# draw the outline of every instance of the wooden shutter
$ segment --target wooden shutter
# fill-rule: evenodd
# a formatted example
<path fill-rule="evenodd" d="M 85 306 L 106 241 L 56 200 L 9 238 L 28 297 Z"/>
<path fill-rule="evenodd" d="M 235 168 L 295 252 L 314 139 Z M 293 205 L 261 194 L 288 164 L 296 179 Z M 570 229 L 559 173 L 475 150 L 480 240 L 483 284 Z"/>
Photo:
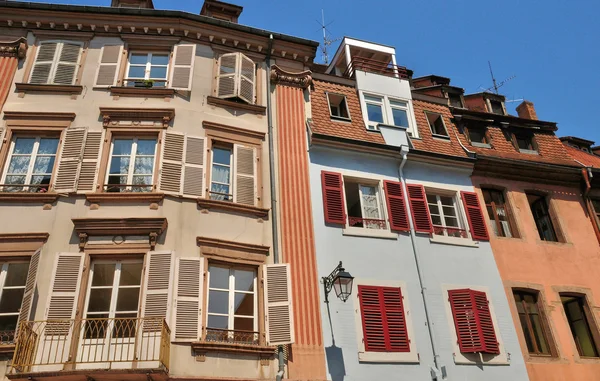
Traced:
<path fill-rule="evenodd" d="M 54 64 L 55 58 L 59 43 L 55 42 L 41 42 L 37 48 L 37 52 L 29 82 L 35 84 L 47 84 L 50 79 L 50 75 Z"/>
<path fill-rule="evenodd" d="M 470 228 L 472 238 L 476 240 L 489 240 L 489 237 L 484 216 L 480 206 L 478 197 L 476 193 L 472 192 L 461 191 L 461 195 L 467 217 Z"/>
<path fill-rule="evenodd" d="M 163 137 L 163 143 L 161 159 L 161 168 L 159 178 L 159 189 L 165 193 L 174 194 L 181 194 L 181 189 L 183 162 L 183 157 L 185 138 L 184 133 L 168 132 L 165 131 Z"/>
<path fill-rule="evenodd" d="M 497 341 L 489 307 L 489 303 L 484 292 L 476 291 L 469 289 L 457 289 L 448 291 L 450 303 L 453 315 L 459 347 L 462 353 L 473 353 L 477 352 L 492 353 L 499 353 L 499 346 Z"/>
<path fill-rule="evenodd" d="M 264 280 L 266 327 L 267 328 L 266 337 L 268 345 L 282 345 L 294 343 L 295 338 L 291 294 L 291 286 L 290 269 L 289 264 L 274 264 L 270 265 L 264 265 L 264 269 L 263 280 Z"/>
<path fill-rule="evenodd" d="M 55 84 L 70 85 L 74 84 L 79 64 L 79 59 L 82 49 L 82 44 L 74 42 L 63 42 L 60 46 L 59 58 L 56 67 L 52 83 Z"/>
<path fill-rule="evenodd" d="M 72 127 L 66 129 L 62 141 L 61 154 L 58 163 L 58 167 L 54 183 L 54 191 L 60 193 L 67 193 L 74 192 L 76 189 L 84 146 L 87 128 L 83 127 Z"/>
<path fill-rule="evenodd" d="M 38 249 L 32 256 L 30 260 L 25 287 L 24 293 L 19 314 L 17 325 L 17 331 L 19 327 L 21 322 L 25 322 L 30 320 L 31 316 L 32 304 L 36 286 L 36 281 L 38 269 L 39 262 L 41 253 L 41 249 Z"/>
<path fill-rule="evenodd" d="M 1 150 L 4 143 L 4 134 L 5 130 L 4 127 L 0 127 L 0 148 Z"/>
<path fill-rule="evenodd" d="M 87 131 L 82 161 L 77 184 L 77 192 L 92 192 L 96 191 L 97 176 L 100 162 L 100 155 L 103 141 L 104 131 Z"/>
<path fill-rule="evenodd" d="M 410 231 L 410 226 L 403 191 L 403 183 L 385 180 L 384 183 L 384 189 L 387 203 L 388 215 L 391 230 L 400 231 Z"/>
<path fill-rule="evenodd" d="M 183 194 L 186 196 L 199 197 L 203 197 L 205 185 L 204 186 L 205 173 L 206 151 L 206 139 L 202 137 L 198 137 L 186 136 L 185 149 L 185 160 L 183 180 Z"/>
<path fill-rule="evenodd" d="M 174 63 L 169 81 L 170 87 L 174 89 L 190 91 L 192 82 L 196 48 L 196 44 L 182 44 L 174 46 L 174 57 L 173 61 Z"/>
<path fill-rule="evenodd" d="M 74 319 L 81 280 L 83 261 L 83 253 L 58 253 L 53 275 L 48 304 L 45 314 L 45 320 L 67 320 Z M 52 327 L 47 329 L 48 333 L 66 335 L 70 326 L 69 322 L 57 323 Z"/>
<path fill-rule="evenodd" d="M 173 341 L 196 341 L 199 339 L 201 330 L 201 317 L 203 273 L 203 258 L 193 257 L 191 258 L 177 258 L 176 284 L 177 288 L 174 306 Z"/>
<path fill-rule="evenodd" d="M 328 223 L 345 225 L 346 221 L 346 217 L 344 201 L 344 193 L 342 175 L 338 173 L 332 172 L 322 171 L 321 176 L 325 222 Z"/>
<path fill-rule="evenodd" d="M 243 100 L 251 104 L 255 104 L 255 64 L 251 59 L 240 53 L 239 64 L 238 68 L 239 70 L 239 77 L 238 96 Z"/>
<path fill-rule="evenodd" d="M 433 232 L 433 228 L 428 207 L 425 190 L 422 184 L 407 184 L 408 197 L 414 226 L 416 232 L 420 232 L 429 233 Z"/>
<path fill-rule="evenodd" d="M 171 282 L 173 269 L 172 268 L 173 252 L 169 251 L 149 251 L 146 256 L 143 299 L 142 316 L 146 318 L 150 318 L 154 317 L 167 319 L 168 314 L 171 304 Z M 149 323 L 147 327 L 155 327 L 156 330 L 160 328 L 154 324 Z"/>
<path fill-rule="evenodd" d="M 400 288 L 392 287 L 365 286 L 359 285 L 358 288 L 363 330 L 363 338 L 366 352 L 410 352 L 410 342 L 408 334 L 402 294 Z"/>
<path fill-rule="evenodd" d="M 256 198 L 256 159 L 255 148 L 248 147 L 237 144 L 234 147 L 234 157 L 235 161 L 234 168 L 234 179 L 235 183 L 234 190 L 234 202 L 247 205 L 254 206 Z"/>
<path fill-rule="evenodd" d="M 220 56 L 218 62 L 217 85 L 217 96 L 220 98 L 226 98 L 233 97 L 237 95 L 238 76 L 237 75 L 238 60 L 239 54 L 237 53 L 228 53 Z"/>
<path fill-rule="evenodd" d="M 104 45 L 101 50 L 99 65 L 97 72 L 95 86 L 98 87 L 102 87 L 117 86 L 117 76 L 120 66 L 123 49 L 123 44 L 117 45 Z"/>

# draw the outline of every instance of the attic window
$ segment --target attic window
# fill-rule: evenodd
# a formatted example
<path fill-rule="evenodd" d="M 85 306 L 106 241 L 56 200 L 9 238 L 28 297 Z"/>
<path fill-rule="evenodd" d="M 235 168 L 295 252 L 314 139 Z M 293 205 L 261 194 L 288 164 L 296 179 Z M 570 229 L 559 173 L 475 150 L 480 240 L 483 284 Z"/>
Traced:
<path fill-rule="evenodd" d="M 495 114 L 504 115 L 504 109 L 502 103 L 502 102 L 494 100 L 489 100 L 489 103 L 491 108 L 491 112 Z"/>
<path fill-rule="evenodd" d="M 522 153 L 532 153 L 536 154 L 538 153 L 535 145 L 533 137 L 531 134 L 521 132 L 513 133 L 513 143 L 518 151 Z"/>
<path fill-rule="evenodd" d="M 442 115 L 440 114 L 425 112 L 427 117 L 430 128 L 433 135 L 447 137 L 449 136 L 444 124 Z"/>
<path fill-rule="evenodd" d="M 448 93 L 448 95 L 449 103 L 451 107 L 461 108 L 465 107 L 463 106 L 462 97 L 458 94 Z"/>
<path fill-rule="evenodd" d="M 490 147 L 490 146 L 487 134 L 487 129 L 484 127 L 468 127 L 468 131 L 469 139 L 472 145 L 476 147 Z"/>
<path fill-rule="evenodd" d="M 350 117 L 345 96 L 337 94 L 327 93 L 327 97 L 329 105 L 330 113 L 331 118 L 335 119 L 339 119 L 350 120 Z"/>

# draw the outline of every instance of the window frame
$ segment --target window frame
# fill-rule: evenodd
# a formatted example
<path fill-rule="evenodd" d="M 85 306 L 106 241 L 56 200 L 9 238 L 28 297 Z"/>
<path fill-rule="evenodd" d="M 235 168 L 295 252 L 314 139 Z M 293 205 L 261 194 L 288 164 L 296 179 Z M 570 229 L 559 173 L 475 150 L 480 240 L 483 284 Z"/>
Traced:
<path fill-rule="evenodd" d="M 464 208 L 458 196 L 458 192 L 446 190 L 435 189 L 426 187 L 425 190 L 426 201 L 431 220 L 431 223 L 433 228 L 432 237 L 456 238 L 461 239 L 471 239 L 471 233 L 466 224 L 466 217 L 463 213 Z M 455 217 L 448 216 L 451 218 L 456 218 L 458 227 L 455 227 L 443 225 L 434 225 L 432 215 L 430 208 L 430 203 L 427 197 L 430 196 L 435 196 L 440 218 L 446 224 L 445 216 L 443 213 L 443 205 L 441 202 L 441 197 L 450 197 L 453 202 L 452 206 L 456 212 Z M 464 236 L 453 236 L 449 235 L 447 230 L 448 228 L 457 230 L 462 235 L 460 232 L 464 232 Z M 436 227 L 443 229 L 441 234 L 436 234 Z"/>
<path fill-rule="evenodd" d="M 525 332 L 522 332 L 523 336 L 529 356 L 536 357 L 557 357 L 557 353 L 553 337 L 552 336 L 548 316 L 544 307 L 543 296 L 540 290 L 521 288 L 512 288 L 513 300 L 516 310 L 516 314 L 521 325 L 521 330 L 523 330 L 523 323 L 521 319 L 521 314 L 518 309 L 518 303 L 521 303 L 523 308 L 528 332 L 533 348 L 533 352 L 529 351 Z M 545 354 L 539 350 L 532 322 L 530 315 L 531 315 L 524 299 L 523 295 L 529 295 L 535 297 L 535 302 L 534 304 L 537 308 L 537 314 L 542 332 L 542 336 L 546 343 L 549 353 Z M 515 298 L 518 294 L 521 298 L 521 302 L 517 302 Z"/>
<path fill-rule="evenodd" d="M 345 206 L 348 215 L 345 224 L 345 228 L 354 229 L 352 228 L 374 230 L 389 231 L 389 228 L 386 214 L 384 212 L 385 205 L 382 196 L 383 189 L 381 181 L 363 179 L 359 179 L 349 176 L 344 176 L 342 173 L 342 181 L 343 185 Z M 347 192 L 346 184 L 348 180 L 357 185 L 361 216 L 365 215 L 364 214 L 363 192 L 361 187 L 370 187 L 375 189 L 376 193 L 377 208 L 379 213 L 380 218 L 372 220 L 378 220 L 385 224 L 385 228 L 369 228 L 365 226 L 364 221 L 362 227 L 358 227 L 350 224 L 350 218 L 360 218 L 358 217 L 351 217 L 349 214 L 349 208 L 347 203 L 346 190 Z M 359 217 L 364 220 L 369 218 Z"/>
<path fill-rule="evenodd" d="M 449 132 L 444 120 L 443 114 L 438 113 L 430 111 L 424 110 L 425 115 L 428 122 L 429 127 L 433 137 L 444 139 L 446 140 L 450 138 Z M 437 115 L 439 119 L 440 119 L 442 123 L 442 127 L 444 128 L 445 134 L 439 134 L 435 132 L 431 121 L 429 117 L 429 115 Z"/>
<path fill-rule="evenodd" d="M 213 142 L 210 147 L 210 153 L 209 157 L 210 163 L 208 179 L 209 181 L 208 185 L 207 198 L 212 200 L 229 202 L 233 203 L 234 197 L 234 170 L 235 150 L 233 144 L 229 143 L 225 143 L 221 141 Z M 227 184 L 217 182 L 217 184 L 228 185 L 230 192 L 227 196 L 228 199 L 222 200 L 212 198 L 213 192 L 221 195 L 223 194 L 212 191 L 213 177 L 213 166 L 215 165 L 214 156 L 214 148 L 226 150 L 230 151 L 229 158 L 230 156 L 229 173 L 229 183 Z M 217 165 L 225 167 L 224 164 L 217 163 Z"/>
<path fill-rule="evenodd" d="M 151 193 L 155 191 L 158 178 L 158 165 L 160 158 L 160 137 L 158 133 L 154 133 L 142 132 L 138 133 L 132 132 L 126 133 L 111 133 L 109 139 L 107 139 L 108 148 L 105 163 L 106 164 L 104 172 L 104 182 L 101 186 L 101 192 L 108 193 L 137 193 L 135 194 Z M 133 171 L 136 157 L 137 157 L 137 142 L 140 138 L 143 140 L 148 140 L 153 137 L 155 140 L 154 158 L 151 184 L 140 186 L 141 187 L 151 188 L 149 191 L 140 191 L 136 192 L 132 191 L 135 184 L 127 183 L 125 187 L 121 187 L 119 183 L 119 189 L 125 188 L 125 191 L 113 192 L 106 190 L 111 186 L 113 186 L 117 184 L 107 184 L 110 176 L 110 168 L 113 154 L 114 142 L 117 139 L 133 139 L 131 155 L 129 155 L 130 161 L 127 177 L 133 180 Z M 133 155 L 133 147 L 136 146 L 136 155 Z M 112 175 L 115 176 L 123 176 L 121 175 Z"/>
<path fill-rule="evenodd" d="M 567 242 L 566 238 L 557 219 L 557 217 L 551 202 L 549 195 L 540 193 L 535 191 L 527 191 L 526 189 L 525 194 L 529 206 L 529 210 L 534 221 L 538 235 L 539 240 L 544 242 L 565 243 Z M 550 223 L 555 240 L 549 240 L 542 238 L 542 232 L 540 229 L 540 224 L 536 218 L 533 211 L 533 205 L 543 200 L 547 213 L 547 217 Z M 530 195 L 532 197 L 537 197 L 539 198 L 531 203 L 529 199 Z"/>
<path fill-rule="evenodd" d="M 45 38 L 37 38 L 35 44 L 35 53 L 27 65 L 26 74 L 23 79 L 23 82 L 34 85 L 75 86 L 80 84 L 88 46 L 89 40 L 87 39 L 67 39 Z M 81 51 L 78 57 L 78 61 L 75 65 L 75 70 L 72 83 L 67 85 L 63 84 L 56 84 L 53 82 L 60 57 L 64 43 L 70 43 L 80 45 Z M 56 54 L 52 62 L 52 64 L 48 78 L 48 82 L 44 84 L 32 84 L 31 81 L 34 67 L 36 63 L 40 50 L 41 44 L 54 43 L 60 44 L 60 50 L 57 48 Z"/>
<path fill-rule="evenodd" d="M 487 127 L 477 127 L 473 126 L 471 127 L 467 127 L 466 129 L 468 138 L 471 145 L 475 147 L 484 148 L 491 148 L 491 138 Z M 479 132 L 481 129 L 483 133 L 484 142 L 474 141 L 473 142 L 472 136 L 472 132 L 477 131 Z"/>
<path fill-rule="evenodd" d="M 165 50 L 155 50 L 133 49 L 128 49 L 127 54 L 127 62 L 124 73 L 123 72 L 122 86 L 129 87 L 129 82 L 144 81 L 162 82 L 164 86 L 156 86 L 162 88 L 168 88 L 169 75 L 172 68 L 172 52 Z M 131 66 L 131 58 L 133 54 L 146 54 L 146 63 L 145 67 L 144 78 L 130 78 L 128 77 Z M 153 66 L 158 67 L 166 67 L 166 75 L 164 79 L 150 78 L 150 73 Z M 151 65 L 152 54 L 166 55 L 168 60 L 167 65 Z M 134 66 L 142 67 L 142 64 L 134 64 Z"/>
<path fill-rule="evenodd" d="M 330 92 L 325 92 L 328 104 L 330 115 L 331 120 L 351 121 L 351 117 L 350 112 L 348 105 L 348 101 L 347 96 L 342 94 Z M 342 103 L 344 104 L 346 111 L 347 117 L 346 117 L 339 115 L 335 115 L 331 112 L 332 110 L 332 104 L 330 99 L 330 95 L 341 97 L 342 99 L 338 105 L 337 106 L 338 110 Z"/>
<path fill-rule="evenodd" d="M 448 92 L 448 103 L 450 107 L 461 108 L 465 108 L 463 99 L 462 95 L 456 93 L 450 92 Z M 452 97 L 454 97 L 460 101 L 460 106 L 454 106 L 452 103 Z"/>
<path fill-rule="evenodd" d="M 513 131 L 511 135 L 511 140 L 512 138 L 513 145 L 518 152 L 528 154 L 539 154 L 538 146 L 535 140 L 535 136 L 533 133 L 518 131 Z M 519 139 L 522 139 L 525 138 L 529 140 L 528 145 L 531 148 L 524 149 L 526 148 L 520 148 L 518 143 Z"/>
<path fill-rule="evenodd" d="M 488 218 L 488 223 L 492 223 L 492 218 L 497 229 L 493 230 L 496 237 L 509 238 L 520 238 L 520 235 L 516 225 L 514 216 L 508 201 L 508 195 L 506 190 L 490 187 L 482 186 L 480 189 L 482 193 L 484 204 Z M 486 203 L 485 192 L 496 192 L 500 193 L 504 201 L 503 207 L 509 227 L 510 233 L 510 237 L 505 234 L 501 235 L 497 233 L 504 230 L 497 212 L 498 205 L 492 200 L 490 204 Z M 487 209 L 488 207 L 492 208 L 493 214 L 491 217 Z M 489 199 L 492 199 L 491 194 Z"/>
<path fill-rule="evenodd" d="M 505 107 L 504 102 L 494 99 L 488 99 L 490 98 L 486 99 L 486 102 L 489 108 L 489 112 L 496 115 L 506 115 L 506 111 Z M 492 102 L 497 103 L 498 103 L 502 112 L 500 113 L 498 113 L 494 112 Z"/>
<path fill-rule="evenodd" d="M 13 260 L 9 259 L 4 261 L 1 261 L 0 266 L 0 301 L 2 300 L 2 296 L 5 290 L 10 289 L 23 289 L 23 295 L 20 302 L 18 303 L 19 309 L 17 312 L 12 312 L 0 313 L 0 317 L 9 316 L 16 316 L 17 318 L 16 323 L 19 324 L 20 307 L 21 308 L 26 289 L 27 284 L 26 282 L 21 286 L 5 286 L 6 280 L 7 275 L 10 264 L 25 263 L 28 265 L 27 271 L 25 273 L 25 282 L 27 280 L 27 276 L 29 271 L 30 261 L 24 258 Z M 0 331 L 0 341 L 4 341 L 5 333 L 11 331 Z M 15 327 L 15 330 L 19 327 Z M 13 335 L 14 338 L 14 332 Z"/>
<path fill-rule="evenodd" d="M 558 292 L 564 315 L 571 332 L 571 337 L 576 347 L 578 356 L 583 359 L 600 359 L 600 334 L 596 320 L 590 306 L 589 297 L 586 293 L 570 292 Z M 573 324 L 565 307 L 565 302 L 561 301 L 563 297 L 574 297 L 579 304 L 584 317 L 590 339 L 596 352 L 596 356 L 585 356 L 581 354 L 582 351 L 573 331 Z M 572 301 L 566 303 L 572 303 Z"/>
<path fill-rule="evenodd" d="M 413 137 L 418 138 L 419 136 L 413 109 L 412 100 L 399 97 L 394 97 L 369 91 L 360 91 L 359 94 L 365 127 L 368 131 L 379 132 L 378 124 L 381 122 L 374 122 L 369 120 L 367 106 L 369 104 L 381 105 L 383 124 L 390 125 L 400 128 L 406 128 L 406 131 Z M 402 109 L 402 107 L 397 105 L 392 105 L 392 102 L 406 103 L 406 107 L 408 127 L 394 125 L 393 108 Z M 367 100 L 368 97 L 381 99 L 380 103 L 374 100 Z"/>

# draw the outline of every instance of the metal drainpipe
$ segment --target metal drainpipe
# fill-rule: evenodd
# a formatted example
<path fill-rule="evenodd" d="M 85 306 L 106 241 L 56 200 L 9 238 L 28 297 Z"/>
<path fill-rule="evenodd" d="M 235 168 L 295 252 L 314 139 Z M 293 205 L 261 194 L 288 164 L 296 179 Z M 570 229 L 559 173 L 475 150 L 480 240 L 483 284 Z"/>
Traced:
<path fill-rule="evenodd" d="M 266 59 L 267 67 L 267 108 L 268 130 L 269 158 L 270 185 L 271 205 L 272 236 L 273 238 L 273 251 L 274 263 L 279 263 L 280 259 L 279 256 L 277 214 L 277 209 L 276 188 L 275 184 L 276 180 L 274 151 L 273 132 L 273 124 L 271 92 L 271 78 L 270 74 L 271 68 L 271 53 L 273 42 L 273 36 L 271 33 L 269 37 L 269 42 Z M 284 348 L 280 345 L 278 348 L 278 372 L 276 376 L 276 381 L 281 381 L 283 377 L 285 368 L 284 357 Z"/>
<path fill-rule="evenodd" d="M 423 301 L 425 316 L 434 359 L 434 367 L 432 370 L 432 379 L 434 373 L 436 381 L 440 372 L 439 357 L 436 345 L 436 341 L 434 335 L 434 331 L 431 322 L 428 306 L 428 300 L 427 296 L 420 264 L 420 257 L 416 243 L 416 235 L 413 222 L 411 218 L 409 218 L 411 242 L 416 266 L 421 293 Z M 406 146 L 402 146 L 400 151 L 402 156 L 402 160 L 398 170 L 401 183 L 403 188 L 404 200 L 406 204 L 408 213 L 411 214 L 410 205 L 408 197 L 407 185 L 404 178 L 403 169 L 407 161 L 408 147 Z"/>

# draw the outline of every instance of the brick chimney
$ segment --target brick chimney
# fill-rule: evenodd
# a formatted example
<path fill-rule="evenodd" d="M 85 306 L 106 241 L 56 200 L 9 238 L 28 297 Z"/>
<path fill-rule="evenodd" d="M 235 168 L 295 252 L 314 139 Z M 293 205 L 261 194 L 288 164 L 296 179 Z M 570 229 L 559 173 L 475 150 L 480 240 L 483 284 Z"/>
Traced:
<path fill-rule="evenodd" d="M 516 108 L 519 117 L 525 119 L 538 120 L 534 105 L 532 102 L 525 100 Z"/>

